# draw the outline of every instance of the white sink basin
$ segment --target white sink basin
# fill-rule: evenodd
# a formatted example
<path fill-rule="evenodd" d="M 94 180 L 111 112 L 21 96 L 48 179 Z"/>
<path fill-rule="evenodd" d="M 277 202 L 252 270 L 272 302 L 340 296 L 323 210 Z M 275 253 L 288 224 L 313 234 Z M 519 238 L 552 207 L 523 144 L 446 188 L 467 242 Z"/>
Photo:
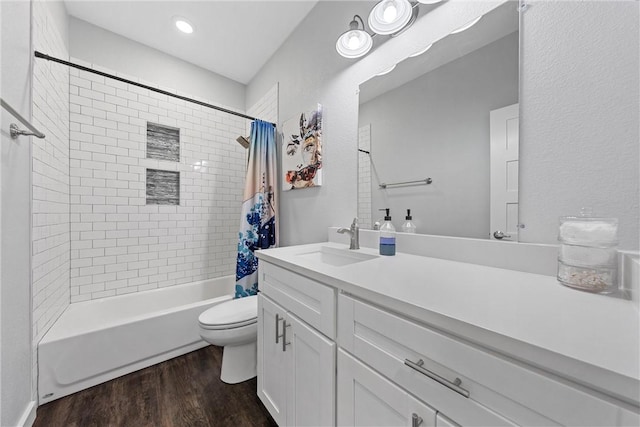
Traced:
<path fill-rule="evenodd" d="M 324 246 L 322 246 L 317 250 L 297 254 L 297 256 L 308 260 L 333 266 L 343 266 L 378 258 L 378 256 L 360 252 L 357 250 L 342 249 Z"/>

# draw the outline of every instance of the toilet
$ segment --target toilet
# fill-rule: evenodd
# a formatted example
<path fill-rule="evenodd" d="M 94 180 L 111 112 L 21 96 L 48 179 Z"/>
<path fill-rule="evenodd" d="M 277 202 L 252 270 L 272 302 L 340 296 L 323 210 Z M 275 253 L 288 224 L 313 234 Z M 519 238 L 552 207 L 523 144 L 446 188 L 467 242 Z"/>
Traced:
<path fill-rule="evenodd" d="M 200 335 L 207 342 L 214 345 L 224 347 L 221 372 L 220 377 L 223 382 L 230 384 L 235 384 L 251 379 L 257 375 L 257 296 L 252 296 L 235 299 L 216 305 L 203 312 L 198 319 L 199 323 Z"/>

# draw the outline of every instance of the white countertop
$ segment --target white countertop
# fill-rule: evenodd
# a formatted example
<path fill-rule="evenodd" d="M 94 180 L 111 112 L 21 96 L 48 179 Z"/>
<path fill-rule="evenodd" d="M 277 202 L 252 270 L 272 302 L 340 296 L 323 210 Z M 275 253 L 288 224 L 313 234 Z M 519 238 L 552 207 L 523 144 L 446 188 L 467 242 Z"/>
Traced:
<path fill-rule="evenodd" d="M 332 266 L 298 255 L 318 250 L 321 246 L 346 249 L 346 245 L 334 243 L 313 244 L 256 251 L 258 258 L 284 267 L 356 296 L 461 337 L 494 351 L 502 353 L 617 397 L 636 405 L 640 405 L 640 316 L 637 306 L 629 300 L 582 292 L 559 285 L 555 277 L 400 253 L 393 256 L 384 256 L 343 266 Z M 356 251 L 365 254 L 378 255 L 376 250 L 365 248 Z"/>

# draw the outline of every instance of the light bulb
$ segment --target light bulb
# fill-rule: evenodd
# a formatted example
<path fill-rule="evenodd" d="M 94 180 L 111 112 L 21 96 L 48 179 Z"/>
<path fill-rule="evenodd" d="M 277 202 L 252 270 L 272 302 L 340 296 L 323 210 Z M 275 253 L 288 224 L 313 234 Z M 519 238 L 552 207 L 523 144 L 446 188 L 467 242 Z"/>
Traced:
<path fill-rule="evenodd" d="M 392 1 L 388 1 L 385 5 L 384 7 L 383 18 L 385 22 L 390 23 L 394 21 L 397 17 L 398 12 L 395 3 Z"/>
<path fill-rule="evenodd" d="M 358 33 L 354 31 L 349 36 L 348 43 L 348 47 L 351 49 L 357 49 L 361 44 L 359 36 L 358 38 Z"/>
<path fill-rule="evenodd" d="M 193 26 L 188 22 L 182 19 L 177 19 L 175 22 L 176 27 L 182 32 L 188 34 L 194 33 L 193 32 Z"/>
<path fill-rule="evenodd" d="M 336 51 L 342 56 L 346 58 L 359 58 L 369 52 L 373 44 L 371 36 L 360 28 L 356 19 L 362 20 L 357 14 L 350 24 L 350 29 L 341 35 L 336 42 Z M 361 24 L 364 28 L 364 23 Z"/>
<path fill-rule="evenodd" d="M 393 34 L 399 32 L 409 24 L 412 18 L 414 10 L 409 0 L 380 0 L 371 11 L 368 18 L 369 28 L 375 33 L 383 35 Z"/>

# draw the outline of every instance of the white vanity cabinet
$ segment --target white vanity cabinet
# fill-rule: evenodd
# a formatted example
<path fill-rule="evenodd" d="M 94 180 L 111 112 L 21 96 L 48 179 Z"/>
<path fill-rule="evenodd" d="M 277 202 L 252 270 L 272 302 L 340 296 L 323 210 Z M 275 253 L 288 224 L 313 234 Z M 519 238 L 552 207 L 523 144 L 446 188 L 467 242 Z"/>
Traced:
<path fill-rule="evenodd" d="M 436 410 L 420 401 L 350 355 L 342 350 L 338 350 L 337 415 L 337 425 L 342 426 L 393 426 L 432 427 L 436 426 Z"/>
<path fill-rule="evenodd" d="M 608 399 L 580 388 L 552 375 L 529 367 L 388 311 L 342 294 L 338 297 L 338 341 L 341 351 L 346 350 L 366 365 L 392 381 L 399 388 L 418 398 L 442 415 L 435 425 L 454 425 L 451 420 L 462 426 L 566 425 L 599 426 L 632 425 L 637 416 Z M 338 414 L 344 414 L 343 399 L 338 398 Z M 342 384 L 341 376 L 345 374 L 339 361 L 338 382 Z"/>
<path fill-rule="evenodd" d="M 335 328 L 335 290 L 304 277 L 265 262 L 260 262 L 260 292 L 258 299 L 258 395 L 279 426 L 329 426 L 335 423 Z"/>
<path fill-rule="evenodd" d="M 630 324 L 637 321 L 637 309 L 618 299 L 600 299 L 558 287 L 554 277 L 403 254 L 393 257 L 376 257 L 373 249 L 360 251 L 371 258 L 337 265 L 334 258 L 321 256 L 349 251 L 337 244 L 325 243 L 265 250 L 256 254 L 260 260 L 258 332 L 258 395 L 279 425 L 437 426 L 639 426 L 638 395 L 634 392 L 637 328 Z M 618 335 L 606 316 L 618 311 L 625 322 Z M 429 272 L 428 280 L 414 279 Z M 553 307 L 549 313 L 535 307 Z M 594 318 L 605 320 L 604 327 Z M 620 366 L 610 363 L 620 359 Z"/>
<path fill-rule="evenodd" d="M 516 425 L 500 415 L 470 399 L 466 382 L 458 384 L 450 371 L 444 373 L 444 366 L 439 373 L 427 370 L 424 361 L 425 356 L 415 353 L 415 344 L 407 341 L 425 339 L 411 335 L 404 326 L 396 323 L 392 317 L 371 316 L 370 309 L 386 315 L 391 314 L 344 295 L 339 295 L 339 310 L 338 339 L 340 347 L 338 359 L 338 425 L 345 425 L 366 425 L 372 421 L 366 413 L 372 409 L 360 409 L 363 401 L 370 401 L 366 406 L 372 407 L 377 400 L 379 407 L 375 416 L 385 420 L 382 425 L 402 426 L 415 424 L 414 414 L 422 420 L 421 426 L 445 425 L 447 418 L 441 416 L 438 424 L 437 412 L 444 412 L 459 420 L 461 425 L 492 426 L 512 426 Z M 344 350 L 356 356 L 360 361 L 350 357 Z M 416 362 L 413 368 L 405 363 Z M 414 409 L 421 405 L 425 410 Z M 386 380 L 381 375 L 393 380 Z M 360 423 L 360 416 L 365 421 Z M 412 394 L 421 399 L 413 398 Z"/>

